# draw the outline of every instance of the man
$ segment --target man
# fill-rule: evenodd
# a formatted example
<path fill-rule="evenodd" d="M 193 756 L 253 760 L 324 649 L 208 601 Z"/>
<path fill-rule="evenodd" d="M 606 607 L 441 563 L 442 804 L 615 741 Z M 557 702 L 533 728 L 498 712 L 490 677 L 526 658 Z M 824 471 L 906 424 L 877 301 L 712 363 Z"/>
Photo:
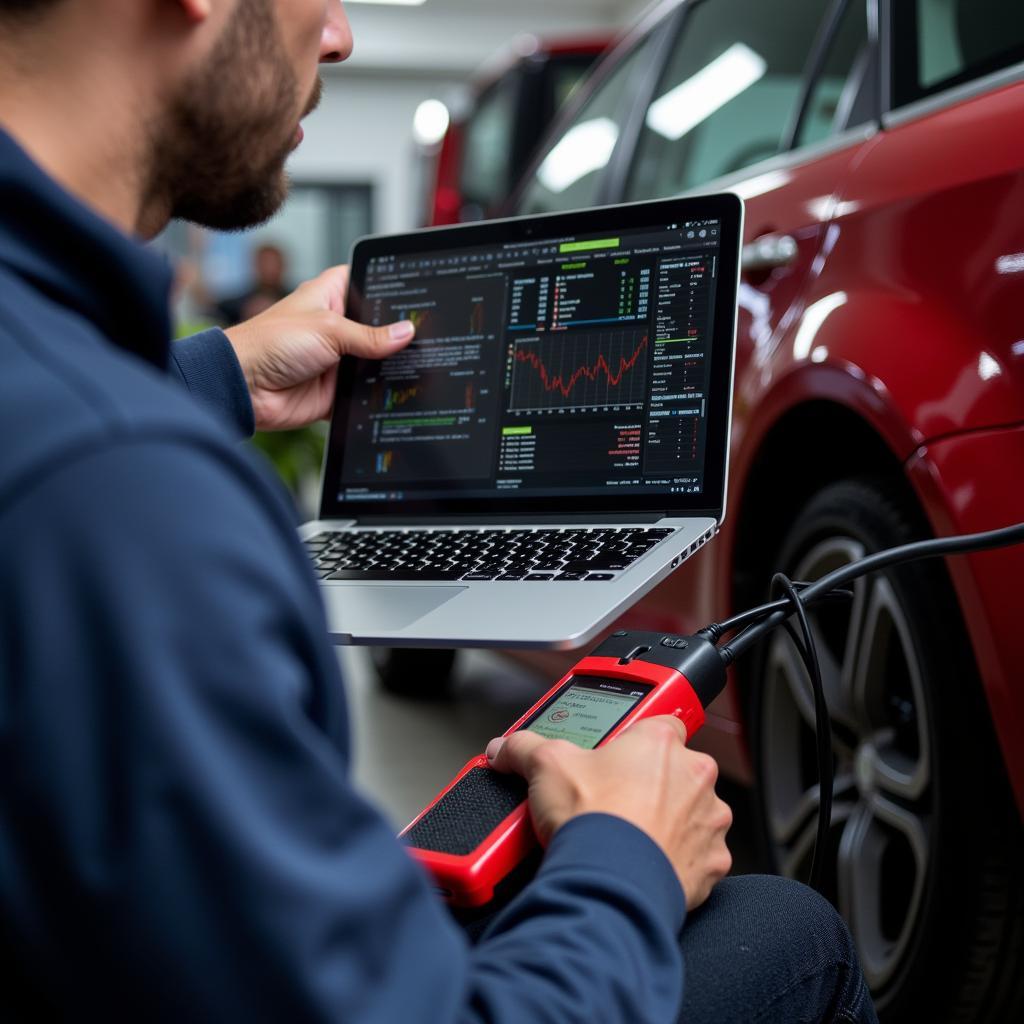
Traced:
<path fill-rule="evenodd" d="M 252 259 L 252 283 L 246 291 L 218 303 L 217 310 L 228 324 L 232 324 L 251 319 L 268 309 L 272 305 L 286 296 L 289 290 L 285 283 L 286 277 L 286 259 L 282 249 L 272 244 L 262 244 L 255 249 Z"/>
<path fill-rule="evenodd" d="M 353 45 L 340 2 L 321 0 L 0 0 L 0 596 L 0 963 L 0 1018 L 177 1021 L 625 1021 L 716 1020 L 875 1019 L 847 933 L 829 905 L 798 885 L 765 879 L 717 881 L 728 871 L 728 809 L 714 796 L 714 762 L 684 747 L 682 727 L 670 719 L 643 722 L 603 750 L 586 752 L 524 733 L 490 749 L 496 767 L 528 777 L 533 821 L 548 850 L 536 878 L 471 947 L 378 814 L 349 785 L 345 705 L 312 574 L 284 503 L 231 439 L 253 428 L 289 428 L 328 414 L 341 354 L 386 355 L 410 340 L 411 324 L 370 331 L 343 318 L 344 273 L 328 272 L 229 335 L 213 332 L 167 350 L 167 270 L 138 244 L 176 215 L 226 229 L 269 217 L 285 197 L 284 162 L 317 95 L 316 62 L 345 59 Z"/>

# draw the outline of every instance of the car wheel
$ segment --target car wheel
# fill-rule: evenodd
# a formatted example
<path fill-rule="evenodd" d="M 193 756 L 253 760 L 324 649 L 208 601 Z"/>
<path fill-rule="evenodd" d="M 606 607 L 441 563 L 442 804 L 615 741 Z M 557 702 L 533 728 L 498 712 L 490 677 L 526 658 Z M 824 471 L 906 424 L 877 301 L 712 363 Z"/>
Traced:
<path fill-rule="evenodd" d="M 834 801 L 823 888 L 849 925 L 882 1020 L 997 1021 L 1016 1019 L 1022 998 L 1021 975 L 1024 844 L 965 629 L 943 565 L 923 562 L 862 578 L 853 585 L 853 604 L 819 609 L 812 617 L 834 737 Z M 750 691 L 757 831 L 770 867 L 783 875 L 807 879 L 814 840 L 818 800 L 811 689 L 794 646 L 782 630 L 765 643 Z M 794 579 L 809 580 L 871 552 L 919 538 L 923 533 L 892 485 L 868 480 L 831 484 L 808 503 L 788 531 L 775 564 Z"/>
<path fill-rule="evenodd" d="M 371 655 L 382 689 L 397 696 L 423 700 L 434 700 L 446 698 L 451 695 L 457 651 L 448 649 L 372 648 Z"/>

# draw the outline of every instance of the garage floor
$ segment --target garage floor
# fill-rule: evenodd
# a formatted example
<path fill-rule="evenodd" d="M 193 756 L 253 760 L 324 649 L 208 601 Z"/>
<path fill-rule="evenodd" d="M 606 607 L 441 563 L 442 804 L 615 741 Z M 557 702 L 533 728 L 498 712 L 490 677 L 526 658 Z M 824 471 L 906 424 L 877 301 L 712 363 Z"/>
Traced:
<path fill-rule="evenodd" d="M 339 651 L 351 711 L 356 781 L 392 821 L 397 830 L 409 822 L 470 758 L 483 750 L 488 740 L 504 731 L 510 723 L 540 696 L 550 684 L 495 655 L 471 650 L 460 655 L 452 700 L 436 702 L 416 702 L 386 694 L 379 688 L 367 649 L 352 648 Z M 753 870 L 754 861 L 745 791 L 721 779 L 718 793 L 734 807 L 735 823 L 728 839 L 734 858 L 734 874 Z"/>

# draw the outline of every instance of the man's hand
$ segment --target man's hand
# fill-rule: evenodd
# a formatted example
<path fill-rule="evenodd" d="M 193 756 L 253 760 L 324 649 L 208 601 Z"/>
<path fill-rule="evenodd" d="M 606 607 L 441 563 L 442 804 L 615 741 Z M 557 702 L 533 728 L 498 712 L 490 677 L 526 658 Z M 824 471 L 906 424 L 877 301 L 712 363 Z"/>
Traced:
<path fill-rule="evenodd" d="M 588 812 L 601 812 L 621 817 L 643 830 L 663 850 L 675 869 L 686 897 L 688 911 L 703 903 L 715 884 L 729 872 L 732 861 L 724 838 L 733 821 L 730 809 L 714 792 L 718 764 L 710 757 L 685 747 L 686 727 L 668 715 L 639 721 L 606 746 L 586 751 L 564 740 L 549 740 L 529 731 L 516 731 L 508 739 L 493 740 L 486 751 L 494 769 L 522 774 L 528 781 L 531 817 L 538 837 L 544 845 L 567 820 Z"/>
<path fill-rule="evenodd" d="M 408 320 L 375 329 L 344 318 L 344 299 L 348 276 L 348 267 L 336 267 L 303 284 L 292 294 L 250 320 L 225 330 L 242 368 L 249 389 L 257 430 L 281 430 L 298 428 L 331 415 L 338 363 L 343 354 L 380 360 L 400 350 L 411 340 L 416 330 Z"/>

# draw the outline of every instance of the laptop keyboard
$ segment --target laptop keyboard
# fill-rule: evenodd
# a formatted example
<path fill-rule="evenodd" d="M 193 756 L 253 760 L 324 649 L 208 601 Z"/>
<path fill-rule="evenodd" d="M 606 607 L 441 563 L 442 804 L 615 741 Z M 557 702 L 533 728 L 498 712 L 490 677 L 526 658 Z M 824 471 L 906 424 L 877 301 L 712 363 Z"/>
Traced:
<path fill-rule="evenodd" d="M 321 533 L 305 541 L 320 580 L 405 581 L 610 581 L 675 531 L 671 528 L 635 528 L 555 529 L 485 529 L 353 530 Z"/>

